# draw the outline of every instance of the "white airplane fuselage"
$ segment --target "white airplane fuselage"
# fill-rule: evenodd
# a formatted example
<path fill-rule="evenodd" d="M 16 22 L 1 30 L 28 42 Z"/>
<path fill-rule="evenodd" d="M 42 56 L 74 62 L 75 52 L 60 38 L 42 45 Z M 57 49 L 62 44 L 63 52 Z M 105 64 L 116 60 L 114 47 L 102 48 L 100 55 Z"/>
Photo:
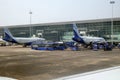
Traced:
<path fill-rule="evenodd" d="M 34 38 L 23 38 L 19 37 L 19 38 L 14 37 L 14 40 L 19 43 L 21 44 L 28 43 L 39 40 L 44 40 L 46 39 L 36 37 Z"/>
<path fill-rule="evenodd" d="M 105 42 L 105 39 L 101 37 L 95 37 L 85 36 L 81 36 L 81 37 L 84 41 L 86 44 L 90 44 L 92 41 L 92 43 L 95 42 L 100 43 Z"/>

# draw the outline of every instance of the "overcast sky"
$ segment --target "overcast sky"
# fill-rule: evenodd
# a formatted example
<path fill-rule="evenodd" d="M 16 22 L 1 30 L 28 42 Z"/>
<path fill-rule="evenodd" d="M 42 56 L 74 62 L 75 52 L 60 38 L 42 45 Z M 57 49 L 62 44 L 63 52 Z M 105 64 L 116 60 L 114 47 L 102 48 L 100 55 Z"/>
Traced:
<path fill-rule="evenodd" d="M 0 0 L 0 26 L 4 26 L 15 25 L 29 24 L 30 22 L 30 16 L 29 11 L 31 10 L 33 12 L 32 17 L 32 24 L 41 23 L 58 22 L 70 21 L 79 20 L 87 20 L 96 19 L 107 18 L 111 18 L 111 13 L 112 5 L 110 4 L 110 0 Z M 114 16 L 115 17 L 120 17 L 120 0 L 113 0 L 115 1 L 114 8 L 114 12 L 113 10 Z"/>

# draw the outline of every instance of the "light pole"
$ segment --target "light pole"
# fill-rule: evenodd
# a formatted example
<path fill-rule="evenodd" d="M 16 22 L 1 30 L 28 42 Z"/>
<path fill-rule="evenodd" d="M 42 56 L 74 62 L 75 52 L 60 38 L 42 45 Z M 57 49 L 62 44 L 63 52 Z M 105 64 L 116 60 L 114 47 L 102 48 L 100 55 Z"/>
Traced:
<path fill-rule="evenodd" d="M 113 46 L 113 4 L 115 4 L 115 1 L 110 1 L 110 3 L 112 6 L 112 10 L 111 23 L 111 42 Z"/>
<path fill-rule="evenodd" d="M 32 24 L 31 26 L 32 22 L 32 11 L 29 12 L 30 16 L 30 29 L 29 27 L 30 31 L 30 38 L 32 35 Z"/>

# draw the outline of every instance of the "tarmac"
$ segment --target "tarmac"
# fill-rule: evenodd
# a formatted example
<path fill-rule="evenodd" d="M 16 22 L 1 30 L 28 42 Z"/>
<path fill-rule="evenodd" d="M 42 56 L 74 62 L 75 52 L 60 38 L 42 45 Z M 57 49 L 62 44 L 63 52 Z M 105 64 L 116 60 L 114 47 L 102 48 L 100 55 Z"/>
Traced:
<path fill-rule="evenodd" d="M 118 49 L 114 49 L 111 51 L 98 50 L 98 51 L 89 50 L 73 51 L 69 50 L 61 51 L 45 51 L 33 50 L 30 48 L 24 48 L 21 46 L 7 46 L 5 47 L 0 47 L 0 76 L 4 77 L 8 77 L 20 80 L 50 80 L 59 78 L 63 77 L 87 72 L 92 71 L 103 69 L 111 67 L 120 66 L 120 50 Z"/>

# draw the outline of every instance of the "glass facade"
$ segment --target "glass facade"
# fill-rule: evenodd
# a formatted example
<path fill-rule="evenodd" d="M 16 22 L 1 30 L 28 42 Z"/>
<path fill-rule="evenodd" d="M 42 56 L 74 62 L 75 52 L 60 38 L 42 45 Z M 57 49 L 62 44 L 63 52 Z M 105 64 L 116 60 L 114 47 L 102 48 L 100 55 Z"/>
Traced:
<path fill-rule="evenodd" d="M 33 25 L 31 29 L 32 31 L 31 30 L 32 35 L 39 37 L 43 37 L 47 40 L 58 41 L 71 41 L 72 39 L 73 34 L 72 23 L 74 22 L 68 22 L 70 23 L 66 22 L 67 23 L 63 22 L 65 23 L 57 23 L 59 24 L 55 23 L 50 24 L 46 25 L 48 24 L 43 25 L 39 24 L 37 25 Z M 98 21 L 94 22 L 96 21 L 92 22 L 92 21 L 90 22 L 75 22 L 77 25 L 81 35 L 82 34 L 84 33 L 84 35 L 91 36 L 103 37 L 104 38 L 108 41 L 110 41 L 111 37 L 111 21 L 100 21 L 100 22 Z M 18 37 L 30 37 L 30 27 L 27 25 L 24 27 L 23 28 L 21 24 L 21 28 L 19 24 L 19 27 L 14 26 L 10 27 L 8 26 L 10 30 L 13 35 L 13 36 Z M 113 36 L 112 36 L 114 41 L 116 42 L 120 42 L 120 20 L 115 21 L 112 23 L 114 23 L 113 26 Z M 0 35 L 3 35 L 3 30 L 1 27 L 0 31 Z"/>

